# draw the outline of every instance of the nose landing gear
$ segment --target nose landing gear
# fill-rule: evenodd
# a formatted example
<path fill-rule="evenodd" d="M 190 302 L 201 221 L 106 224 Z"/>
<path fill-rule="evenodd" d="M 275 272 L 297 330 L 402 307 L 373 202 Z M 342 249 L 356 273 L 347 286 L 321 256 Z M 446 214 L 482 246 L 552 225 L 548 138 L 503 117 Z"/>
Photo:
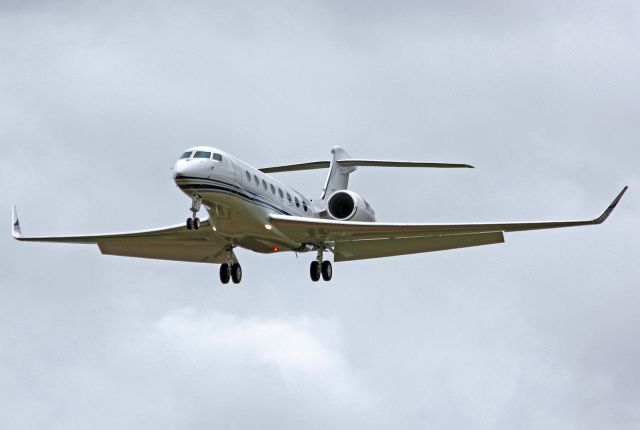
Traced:
<path fill-rule="evenodd" d="M 197 230 L 200 228 L 200 220 L 196 217 L 197 213 L 200 209 L 202 202 L 202 198 L 197 195 L 192 198 L 192 204 L 190 210 L 192 213 L 193 217 L 189 217 L 186 221 L 186 228 L 191 231 L 192 229 Z"/>

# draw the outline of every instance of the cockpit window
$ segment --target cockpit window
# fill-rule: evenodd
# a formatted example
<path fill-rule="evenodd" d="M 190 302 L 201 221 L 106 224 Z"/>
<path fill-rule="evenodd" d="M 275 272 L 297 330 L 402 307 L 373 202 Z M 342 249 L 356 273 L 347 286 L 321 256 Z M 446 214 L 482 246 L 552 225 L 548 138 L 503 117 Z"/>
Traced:
<path fill-rule="evenodd" d="M 180 158 L 181 159 L 187 159 L 191 156 L 192 152 L 193 151 L 186 151 L 188 152 L 184 152 Z"/>
<path fill-rule="evenodd" d="M 220 154 L 214 153 L 212 155 L 212 159 L 216 161 L 222 161 L 222 156 Z"/>
<path fill-rule="evenodd" d="M 193 157 L 194 158 L 210 158 L 211 154 L 210 152 L 202 151 L 196 151 Z"/>

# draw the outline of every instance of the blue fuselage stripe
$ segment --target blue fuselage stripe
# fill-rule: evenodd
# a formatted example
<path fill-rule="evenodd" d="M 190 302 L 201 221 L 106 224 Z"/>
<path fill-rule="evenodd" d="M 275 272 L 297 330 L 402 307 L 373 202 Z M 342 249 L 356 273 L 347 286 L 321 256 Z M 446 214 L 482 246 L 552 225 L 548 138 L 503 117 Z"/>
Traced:
<path fill-rule="evenodd" d="M 266 200 L 258 195 L 248 193 L 237 186 L 220 181 L 209 179 L 183 176 L 176 178 L 176 183 L 181 190 L 199 190 L 222 191 L 268 208 L 274 210 L 279 213 L 287 215 L 291 215 L 290 213 Z M 205 181 L 209 183 L 202 183 Z"/>

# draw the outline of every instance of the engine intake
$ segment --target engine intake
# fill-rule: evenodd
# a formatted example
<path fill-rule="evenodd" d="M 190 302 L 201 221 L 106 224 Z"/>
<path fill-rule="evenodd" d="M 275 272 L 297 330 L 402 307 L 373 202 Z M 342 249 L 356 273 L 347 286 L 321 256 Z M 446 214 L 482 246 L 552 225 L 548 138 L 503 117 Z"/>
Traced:
<path fill-rule="evenodd" d="M 330 197 L 327 204 L 327 211 L 331 218 L 338 220 L 345 221 L 349 220 L 370 222 L 375 221 L 375 212 L 369 203 L 359 195 L 351 191 L 345 190 L 340 190 L 333 193 Z"/>

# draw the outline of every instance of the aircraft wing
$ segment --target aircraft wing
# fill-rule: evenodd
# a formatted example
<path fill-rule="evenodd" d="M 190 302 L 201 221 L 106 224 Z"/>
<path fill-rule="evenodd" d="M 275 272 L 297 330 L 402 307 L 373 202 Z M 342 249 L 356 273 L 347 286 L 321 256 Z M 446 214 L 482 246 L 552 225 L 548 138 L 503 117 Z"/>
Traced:
<path fill-rule="evenodd" d="M 216 237 L 208 220 L 202 221 L 199 230 L 187 230 L 183 224 L 163 228 L 123 233 L 81 236 L 23 237 L 16 210 L 14 205 L 13 212 L 13 236 L 16 240 L 38 242 L 97 244 L 102 254 L 167 260 L 212 263 L 224 263 L 226 258 L 225 247 L 226 243 Z"/>
<path fill-rule="evenodd" d="M 602 215 L 594 219 L 573 221 L 529 222 L 468 224 L 412 224 L 357 222 L 342 221 L 275 215 L 270 215 L 270 224 L 276 229 L 293 240 L 302 243 L 334 242 L 334 256 L 336 262 L 425 252 L 476 246 L 504 242 L 503 233 L 510 232 L 559 228 L 601 224 L 606 220 L 629 187 L 624 188 Z"/>

